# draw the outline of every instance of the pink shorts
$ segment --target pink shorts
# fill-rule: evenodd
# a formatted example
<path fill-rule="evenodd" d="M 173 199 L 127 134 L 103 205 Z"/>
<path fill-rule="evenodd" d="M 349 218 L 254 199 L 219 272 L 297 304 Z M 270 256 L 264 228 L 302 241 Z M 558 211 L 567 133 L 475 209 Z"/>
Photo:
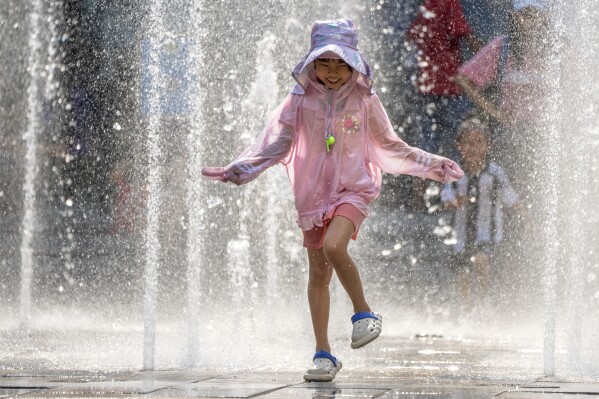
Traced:
<path fill-rule="evenodd" d="M 354 226 L 354 233 L 351 238 L 355 241 L 361 224 L 365 218 L 364 214 L 355 206 L 347 203 L 343 203 L 327 213 L 324 217 L 323 220 L 324 225 L 319 227 L 315 227 L 307 231 L 303 231 L 304 239 L 303 246 L 309 249 L 318 249 L 322 248 L 325 236 L 328 226 L 333 218 L 336 216 L 341 216 L 346 218 L 351 221 Z"/>

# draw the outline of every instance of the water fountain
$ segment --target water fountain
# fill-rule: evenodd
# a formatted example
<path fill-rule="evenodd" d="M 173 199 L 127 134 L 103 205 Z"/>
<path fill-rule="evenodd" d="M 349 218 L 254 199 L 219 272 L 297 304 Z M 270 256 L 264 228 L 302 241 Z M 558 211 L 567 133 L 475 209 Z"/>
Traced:
<path fill-rule="evenodd" d="M 155 366 L 156 305 L 160 246 L 158 235 L 160 210 L 162 198 L 162 186 L 160 182 L 161 177 L 162 153 L 160 146 L 161 114 L 159 93 L 165 77 L 161 75 L 159 53 L 163 45 L 157 39 L 164 31 L 161 18 L 163 13 L 162 1 L 154 1 L 150 4 L 149 17 L 149 31 L 147 35 L 149 80 L 148 119 L 148 194 L 146 236 L 145 284 L 144 307 L 144 359 L 143 366 L 145 370 L 153 370 Z"/>
<path fill-rule="evenodd" d="M 40 32 L 40 15 L 42 11 L 42 2 L 35 1 L 31 12 L 29 44 L 30 53 L 28 62 L 31 76 L 28 91 L 28 101 L 27 130 L 24 136 L 26 142 L 25 171 L 25 180 L 23 190 L 25 194 L 24 203 L 24 212 L 22 222 L 21 267 L 20 321 L 22 330 L 28 331 L 31 315 L 31 283 L 33 275 L 33 265 L 32 242 L 33 235 L 36 228 L 35 203 L 35 186 L 38 167 L 36 154 L 38 150 L 37 135 L 40 129 L 40 119 L 41 113 L 39 97 L 40 85 L 40 70 L 41 66 L 40 53 L 41 49 Z"/>
<path fill-rule="evenodd" d="M 25 147 L 24 160 L 24 176 L 22 185 L 23 199 L 23 208 L 21 221 L 20 268 L 19 324 L 22 332 L 27 333 L 30 327 L 32 300 L 32 286 L 36 264 L 34 253 L 34 247 L 37 236 L 42 229 L 39 222 L 38 206 L 44 202 L 37 199 L 42 176 L 42 162 L 48 163 L 44 156 L 48 153 L 48 140 L 41 135 L 47 130 L 48 119 L 44 114 L 48 110 L 43 108 L 56 94 L 54 71 L 56 67 L 55 61 L 56 45 L 56 17 L 53 5 L 47 6 L 43 2 L 35 0 L 26 5 L 28 16 L 22 27 L 28 30 L 26 51 L 28 82 L 26 93 L 26 128 L 22 135 Z M 19 22 L 15 22 L 12 28 L 19 29 Z M 8 133 L 6 139 L 8 143 L 11 137 Z M 6 96 L 8 100 L 12 96 Z"/>
<path fill-rule="evenodd" d="M 187 303 L 187 313 L 185 317 L 187 321 L 187 341 L 188 355 L 185 366 L 193 367 L 198 365 L 200 349 L 198 342 L 200 323 L 199 315 L 200 311 L 201 291 L 195 287 L 202 287 L 201 275 L 202 259 L 201 251 L 203 247 L 202 234 L 202 225 L 204 221 L 201 213 L 202 208 L 201 175 L 200 170 L 202 163 L 202 129 L 204 98 L 201 85 L 196 77 L 189 94 L 196 93 L 189 119 L 189 132 L 188 136 L 189 150 L 189 159 L 187 183 L 188 234 L 187 239 L 187 279 L 188 284 Z M 203 65 L 201 39 L 204 35 L 203 29 L 204 23 L 203 3 L 196 1 L 196 7 L 192 14 L 191 20 L 195 22 L 193 31 L 197 32 L 197 37 L 192 47 L 196 49 L 190 61 L 190 65 Z"/>
<path fill-rule="evenodd" d="M 95 132 L 106 139 L 107 154 L 127 146 L 135 156 L 130 172 L 141 199 L 133 231 L 109 235 L 103 232 L 64 231 L 63 244 L 73 259 L 49 259 L 60 266 L 46 270 L 63 270 L 67 261 L 88 273 L 72 274 L 59 293 L 44 281 L 46 264 L 35 267 L 43 249 L 36 251 L 36 216 L 35 171 L 44 164 L 36 156 L 36 134 L 42 131 L 40 116 L 44 112 L 38 93 L 47 89 L 39 71 L 46 61 L 40 54 L 48 39 L 35 28 L 47 20 L 42 2 L 35 0 L 27 11 L 28 66 L 12 74 L 28 75 L 27 118 L 23 171 L 22 256 L 3 256 L 2 266 L 19 258 L 20 273 L 11 263 L 10 274 L 21 280 L 21 316 L 14 317 L 15 303 L 1 303 L 12 311 L 0 317 L 0 339 L 13 329 L 16 318 L 30 333 L 30 341 L 14 342 L 8 352 L 22 354 L 43 332 L 63 355 L 49 360 L 62 368 L 142 368 L 146 370 L 174 367 L 276 367 L 270 354 L 259 353 L 269 344 L 278 349 L 294 345 L 279 362 L 292 369 L 312 346 L 304 296 L 306 265 L 283 168 L 273 168 L 249 186 L 217 185 L 199 178 L 199 167 L 226 163 L 260 131 L 266 117 L 292 86 L 288 71 L 304 50 L 312 19 L 345 15 L 358 19 L 363 35 L 360 42 L 380 77 L 379 94 L 398 119 L 409 105 L 394 99 L 406 72 L 388 64 L 388 51 L 380 40 L 384 26 L 385 2 L 349 2 L 340 7 L 253 1 L 241 10 L 207 2 L 153 0 L 149 5 L 131 1 L 131 8 L 141 11 L 121 49 L 100 60 L 98 70 L 68 73 L 63 79 L 83 78 L 115 107 L 94 121 L 106 127 Z M 565 105 L 559 97 L 574 73 L 557 78 L 546 137 L 550 144 L 563 137 L 575 137 L 573 148 L 545 145 L 547 209 L 542 263 L 514 274 L 506 261 L 506 272 L 498 277 L 498 293 L 507 280 L 526 288 L 542 272 L 544 291 L 519 289 L 515 296 L 497 298 L 500 321 L 469 333 L 500 340 L 507 336 L 518 340 L 532 330 L 525 343 L 540 353 L 531 369 L 537 374 L 592 373 L 595 359 L 588 351 L 599 338 L 593 332 L 596 264 L 592 257 L 597 244 L 592 235 L 598 211 L 587 204 L 595 190 L 590 187 L 596 162 L 590 155 L 597 144 L 596 121 L 591 117 L 599 101 L 594 93 L 577 94 Z M 441 256 L 425 256 L 428 250 L 409 238 L 410 212 L 388 204 L 376 204 L 354 248 L 372 298 L 389 320 L 388 331 L 391 336 L 408 336 L 425 330 L 458 337 L 465 332 L 454 327 L 446 300 L 451 290 Z M 554 7 L 559 35 L 567 37 L 573 47 L 589 49 L 578 66 L 593 81 L 592 58 L 597 52 L 595 25 L 597 6 L 585 0 L 578 7 L 557 1 Z M 111 220 L 113 204 L 110 200 L 84 201 L 75 196 L 70 204 L 78 223 L 98 224 L 98 220 Z M 341 293 L 335 294 L 340 310 L 332 315 L 333 325 L 345 325 L 349 306 Z M 569 61 L 562 44 L 553 66 L 556 76 Z M 238 343 L 238 350 L 222 349 L 221 338 Z M 123 66 L 108 68 L 118 52 L 123 53 Z M 100 176 L 88 186 L 100 190 L 108 183 Z M 19 192 L 0 189 L 0 197 L 20 197 Z M 56 314 L 65 313 L 66 327 L 57 327 Z M 97 213 L 97 219 L 81 217 L 95 213 L 79 210 L 84 204 Z M 90 364 L 82 360 L 91 351 L 100 355 Z M 272 313 L 281 321 L 273 326 L 266 326 Z M 566 274 L 572 277 L 568 288 L 559 282 Z M 570 192 L 580 192 L 571 199 L 561 191 L 565 185 Z M 110 6 L 123 19 L 122 4 Z M 557 180 L 561 169 L 572 181 Z M 519 334 L 514 326 L 525 324 L 528 330 Z M 103 256 L 123 249 L 123 257 Z M 94 169 L 108 175 L 110 165 Z M 98 19 L 98 24 L 111 25 L 110 18 Z M 108 28 L 102 39 L 114 36 Z M 433 222 L 447 215 L 431 215 Z M 333 338 L 345 334 L 333 329 Z M 11 46 L 2 41 L 2 52 Z M 560 165 L 549 162 L 561 158 Z M 102 278 L 96 270 L 106 270 Z"/>
<path fill-rule="evenodd" d="M 596 209 L 591 205 L 594 192 L 592 181 L 592 171 L 597 168 L 597 161 L 592 155 L 597 145 L 597 119 L 596 115 L 597 97 L 596 93 L 580 94 L 588 81 L 594 81 L 596 77 L 591 60 L 598 49 L 596 40 L 597 34 L 595 30 L 599 9 L 594 2 L 584 1 L 576 5 L 556 2 L 554 6 L 562 35 L 561 49 L 562 73 L 562 82 L 561 91 L 556 94 L 560 100 L 562 120 L 557 123 L 564 143 L 561 166 L 564 170 L 562 183 L 563 193 L 560 198 L 561 226 L 565 226 L 568 232 L 561 237 L 560 243 L 563 247 L 561 257 L 563 267 L 559 276 L 568 280 L 563 296 L 564 311 L 568 316 L 563 318 L 562 325 L 570 327 L 563 332 L 569 357 L 560 366 L 575 374 L 587 372 L 589 365 L 597 361 L 595 357 L 583 351 L 598 337 L 591 332 L 597 320 L 590 316 L 592 304 L 596 299 L 596 273 L 597 265 L 594 259 L 597 241 L 593 237 L 593 225 L 596 221 Z M 556 372 L 561 372 L 559 363 Z M 564 236 L 570 237 L 564 240 Z"/>

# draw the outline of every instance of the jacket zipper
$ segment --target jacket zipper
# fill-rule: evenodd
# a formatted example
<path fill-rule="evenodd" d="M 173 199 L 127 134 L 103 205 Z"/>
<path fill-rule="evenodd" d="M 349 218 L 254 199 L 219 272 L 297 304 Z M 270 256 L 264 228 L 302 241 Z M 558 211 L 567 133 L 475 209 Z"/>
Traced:
<path fill-rule="evenodd" d="M 333 162 L 333 151 L 331 147 L 331 151 L 327 151 L 325 161 L 325 182 L 328 186 L 326 192 L 326 203 L 327 209 L 325 213 L 329 211 L 328 207 L 330 204 L 330 199 L 332 187 L 331 174 L 331 170 Z M 331 91 L 329 95 L 327 118 L 325 129 L 325 140 L 331 134 L 333 117 L 333 99 L 335 92 Z"/>
<path fill-rule="evenodd" d="M 326 120 L 325 121 L 325 130 L 324 134 L 325 142 L 326 143 L 327 138 L 331 135 L 331 131 L 332 111 L 332 105 L 334 92 L 331 90 L 329 90 L 328 97 L 328 103 L 327 107 L 328 107 Z M 327 151 L 327 152 L 331 152 L 328 149 L 327 147 Z"/>

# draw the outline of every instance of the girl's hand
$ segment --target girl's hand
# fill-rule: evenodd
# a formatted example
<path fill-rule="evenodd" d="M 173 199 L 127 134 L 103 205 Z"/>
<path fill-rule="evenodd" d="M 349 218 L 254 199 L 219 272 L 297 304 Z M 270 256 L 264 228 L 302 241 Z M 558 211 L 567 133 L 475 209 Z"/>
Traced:
<path fill-rule="evenodd" d="M 449 159 L 439 156 L 435 156 L 434 164 L 426 175 L 426 177 L 439 182 L 445 184 L 451 183 L 460 179 L 464 176 L 464 173 L 457 163 Z"/>
<path fill-rule="evenodd" d="M 213 180 L 224 182 L 231 182 L 237 185 L 241 184 L 239 176 L 234 171 L 239 171 L 237 168 L 233 167 L 228 168 L 228 169 L 220 167 L 203 167 L 201 170 L 201 174 L 207 178 Z"/>
<path fill-rule="evenodd" d="M 464 175 L 464 173 L 457 163 L 451 160 L 447 159 L 443 165 L 443 170 L 444 174 L 443 178 L 443 182 L 447 184 L 461 179 Z"/>

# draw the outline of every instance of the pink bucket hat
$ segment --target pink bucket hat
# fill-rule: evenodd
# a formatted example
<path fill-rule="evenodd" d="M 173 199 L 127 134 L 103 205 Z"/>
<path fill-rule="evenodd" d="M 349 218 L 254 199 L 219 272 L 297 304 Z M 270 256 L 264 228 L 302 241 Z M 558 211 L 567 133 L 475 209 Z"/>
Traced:
<path fill-rule="evenodd" d="M 303 94 L 308 85 L 310 79 L 308 74 L 311 70 L 313 61 L 325 53 L 334 53 L 337 57 L 342 59 L 355 70 L 360 73 L 359 83 L 371 89 L 372 85 L 372 76 L 370 67 L 362 54 L 357 48 L 358 42 L 357 30 L 353 21 L 348 19 L 337 19 L 337 20 L 315 21 L 312 27 L 311 36 L 311 46 L 309 51 L 293 69 L 292 74 L 294 78 L 298 83 L 292 93 L 299 94 Z M 334 58 L 332 54 L 328 57 Z"/>

